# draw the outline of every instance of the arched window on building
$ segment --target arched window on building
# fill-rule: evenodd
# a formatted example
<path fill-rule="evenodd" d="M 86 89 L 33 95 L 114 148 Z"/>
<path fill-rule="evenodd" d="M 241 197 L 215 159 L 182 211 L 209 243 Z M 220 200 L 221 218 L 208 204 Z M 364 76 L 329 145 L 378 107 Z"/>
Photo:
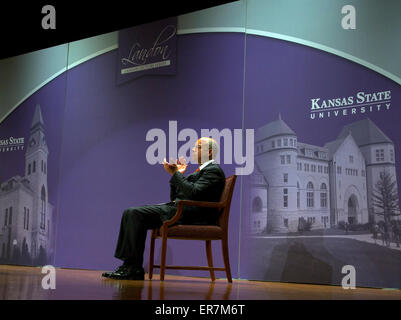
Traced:
<path fill-rule="evenodd" d="M 41 193 L 41 205 L 40 218 L 41 216 L 40 223 L 40 227 L 41 229 L 45 229 L 46 213 L 46 191 L 44 186 L 42 186 Z"/>
<path fill-rule="evenodd" d="M 307 187 L 307 207 L 310 208 L 314 207 L 314 189 L 313 184 L 312 182 L 308 182 Z"/>
<path fill-rule="evenodd" d="M 252 202 L 252 211 L 255 212 L 261 212 L 262 210 L 262 201 L 260 197 L 258 196 L 254 198 Z"/>
<path fill-rule="evenodd" d="M 320 203 L 322 208 L 326 208 L 327 206 L 327 187 L 325 183 L 323 183 L 321 184 Z"/>
<path fill-rule="evenodd" d="M 297 184 L 297 208 L 300 208 L 300 186 L 298 181 Z"/>

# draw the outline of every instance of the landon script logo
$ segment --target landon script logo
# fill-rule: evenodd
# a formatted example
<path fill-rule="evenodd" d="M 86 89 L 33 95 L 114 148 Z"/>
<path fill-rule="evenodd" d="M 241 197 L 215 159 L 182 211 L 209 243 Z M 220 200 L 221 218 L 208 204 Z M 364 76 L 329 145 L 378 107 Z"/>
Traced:
<path fill-rule="evenodd" d="M 117 75 L 118 85 L 145 75 L 174 75 L 176 71 L 176 53 L 177 31 L 177 18 L 175 17 L 119 31 L 119 44 L 118 65 L 119 71 Z"/>
<path fill-rule="evenodd" d="M 162 30 L 156 39 L 151 47 L 146 48 L 141 45 L 141 43 L 137 42 L 133 45 L 129 53 L 128 57 L 121 60 L 123 65 L 129 65 L 133 66 L 121 70 L 122 74 L 141 71 L 154 68 L 171 65 L 171 61 L 168 59 L 171 54 L 171 50 L 169 47 L 168 42 L 176 33 L 176 26 L 168 25 Z M 159 60 L 150 64 L 146 62 L 148 62 L 155 60 Z"/>

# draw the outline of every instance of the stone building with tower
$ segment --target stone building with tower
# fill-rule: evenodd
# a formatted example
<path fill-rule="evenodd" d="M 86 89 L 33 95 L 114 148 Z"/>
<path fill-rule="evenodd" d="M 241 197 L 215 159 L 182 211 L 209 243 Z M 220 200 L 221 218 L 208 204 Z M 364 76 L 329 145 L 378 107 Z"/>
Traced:
<path fill-rule="evenodd" d="M 391 174 L 392 179 L 396 181 L 395 155 L 393 142 L 368 118 L 344 126 L 336 140 L 327 143 L 322 147 L 300 142 L 296 133 L 279 116 L 278 120 L 273 121 L 255 131 L 255 170 L 251 177 L 251 186 L 250 209 L 248 231 L 255 234 L 263 231 L 274 232 L 296 232 L 301 220 L 310 221 L 312 229 L 323 229 L 332 227 L 343 221 L 352 224 L 362 224 L 380 219 L 375 212 L 371 197 L 372 191 L 383 169 Z"/>
<path fill-rule="evenodd" d="M 46 141 L 44 123 L 40 107 L 37 104 L 30 130 L 29 138 L 26 142 L 25 147 L 25 174 L 22 176 L 17 175 L 0 184 L 0 258 L 3 263 L 11 262 L 34 263 L 39 261 L 44 263 L 47 258 L 52 254 L 52 250 L 53 206 L 49 203 L 48 194 L 48 180 L 47 176 L 48 158 L 49 153 Z"/>

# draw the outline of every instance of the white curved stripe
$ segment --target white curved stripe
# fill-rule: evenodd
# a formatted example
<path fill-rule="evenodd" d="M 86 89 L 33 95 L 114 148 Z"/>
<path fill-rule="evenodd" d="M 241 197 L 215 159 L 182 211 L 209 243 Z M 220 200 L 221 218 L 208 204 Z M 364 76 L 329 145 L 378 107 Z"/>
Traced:
<path fill-rule="evenodd" d="M 250 35 L 254 35 L 268 37 L 296 43 L 311 47 L 336 55 L 364 66 L 374 71 L 383 75 L 401 85 L 401 78 L 371 63 L 339 50 L 314 42 L 294 37 L 281 34 L 254 29 L 248 29 L 244 27 L 214 27 L 210 28 L 202 28 L 180 29 L 177 30 L 177 35 L 200 33 L 245 33 Z M 44 81 L 32 90 L 10 109 L 8 113 L 0 120 L 0 123 L 22 103 L 30 96 L 40 89 L 45 85 L 64 72 L 77 66 L 100 55 L 116 49 L 118 49 L 118 43 L 101 50 L 100 50 L 77 61 L 68 65 L 68 69 L 64 68 L 60 70 Z"/>
<path fill-rule="evenodd" d="M 246 33 L 248 34 L 274 38 L 287 41 L 301 44 L 307 46 L 315 48 L 341 57 L 352 61 L 364 66 L 377 72 L 389 78 L 399 84 L 401 84 L 401 78 L 373 64 L 365 60 L 356 57 L 352 55 L 342 51 L 320 44 L 310 41 L 298 38 L 270 32 L 253 29 L 246 29 Z"/>
<path fill-rule="evenodd" d="M 216 27 L 212 28 L 204 28 L 182 29 L 177 30 L 177 35 L 185 34 L 198 33 L 226 32 L 235 32 L 261 36 L 273 38 L 283 40 L 300 44 L 311 47 L 336 55 L 364 66 L 374 71 L 383 75 L 401 85 L 401 78 L 367 61 L 342 51 L 314 42 L 294 37 L 276 33 L 255 29 L 250 29 L 239 27 Z"/>
<path fill-rule="evenodd" d="M 103 49 L 98 51 L 79 60 L 73 63 L 68 65 L 68 70 L 73 68 L 80 64 L 92 59 L 98 56 L 108 52 L 114 50 L 118 48 L 118 44 L 116 44 Z"/>
<path fill-rule="evenodd" d="M 15 104 L 6 114 L 0 121 L 0 123 L 4 121 L 13 111 L 27 99 L 37 91 L 51 81 L 66 71 L 66 68 L 63 68 L 57 72 L 47 79 L 33 89 Z"/>
<path fill-rule="evenodd" d="M 242 27 L 213 27 L 211 28 L 200 28 L 182 29 L 178 29 L 177 31 L 177 35 L 189 34 L 198 33 L 216 33 L 223 32 L 227 33 L 232 32 L 240 33 L 244 33 L 246 32 L 246 28 Z"/>
<path fill-rule="evenodd" d="M 109 47 L 98 51 L 79 60 L 75 62 L 68 65 L 68 69 L 67 68 L 63 68 L 57 72 L 41 83 L 29 92 L 12 107 L 5 115 L 1 120 L 0 118 L 0 123 L 4 121 L 12 112 L 28 98 L 48 83 L 66 71 L 71 69 L 75 67 L 80 64 L 92 59 L 100 55 L 116 49 L 119 48 L 117 44 L 114 45 Z"/>

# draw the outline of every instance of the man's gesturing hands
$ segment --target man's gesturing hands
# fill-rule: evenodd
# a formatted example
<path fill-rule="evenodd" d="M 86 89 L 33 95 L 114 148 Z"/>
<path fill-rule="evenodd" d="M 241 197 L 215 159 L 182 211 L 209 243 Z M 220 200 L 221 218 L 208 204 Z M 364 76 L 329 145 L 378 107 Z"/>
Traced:
<path fill-rule="evenodd" d="M 179 172 L 183 174 L 186 171 L 187 165 L 185 158 L 181 156 L 178 160 L 169 160 L 171 161 L 170 163 L 166 161 L 165 157 L 163 161 L 163 166 L 166 171 L 171 175 L 178 171 Z"/>

